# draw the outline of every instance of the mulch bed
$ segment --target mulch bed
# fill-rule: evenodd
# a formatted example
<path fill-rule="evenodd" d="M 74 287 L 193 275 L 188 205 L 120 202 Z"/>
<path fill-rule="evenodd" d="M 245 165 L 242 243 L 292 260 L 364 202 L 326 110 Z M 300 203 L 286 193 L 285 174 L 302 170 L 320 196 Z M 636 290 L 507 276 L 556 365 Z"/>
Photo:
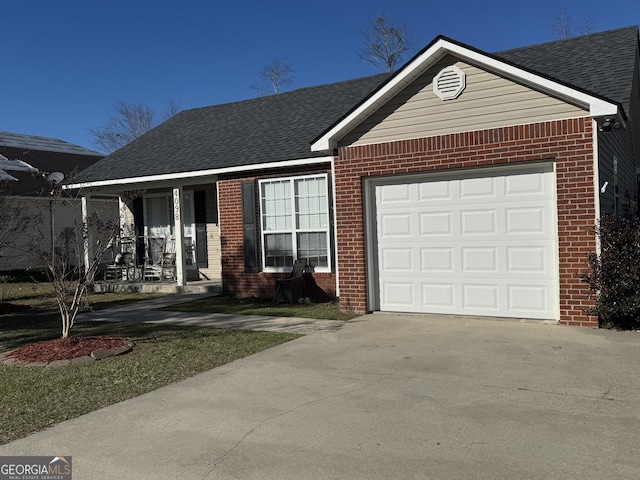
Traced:
<path fill-rule="evenodd" d="M 69 337 L 65 339 L 61 338 L 33 343 L 24 346 L 7 354 L 7 358 L 11 358 L 20 362 L 35 363 L 46 363 L 58 360 L 68 360 L 79 357 L 88 356 L 94 351 L 102 349 L 108 350 L 124 346 L 128 340 L 122 338 L 101 336 L 103 337 Z"/>

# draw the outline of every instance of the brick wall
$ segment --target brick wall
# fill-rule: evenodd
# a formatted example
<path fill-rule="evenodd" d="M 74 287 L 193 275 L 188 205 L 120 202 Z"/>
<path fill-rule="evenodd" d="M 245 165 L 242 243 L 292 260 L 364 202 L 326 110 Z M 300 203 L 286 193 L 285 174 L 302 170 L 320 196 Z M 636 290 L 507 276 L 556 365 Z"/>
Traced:
<path fill-rule="evenodd" d="M 362 198 L 363 177 L 389 175 L 506 164 L 553 159 L 556 163 L 558 200 L 560 322 L 568 325 L 597 326 L 597 318 L 587 315 L 584 310 L 592 305 L 587 285 L 580 281 L 579 275 L 587 269 L 586 257 L 590 251 L 595 251 L 596 243 L 593 231 L 595 218 L 592 131 L 591 118 L 581 118 L 399 141 L 382 144 L 340 148 L 335 163 L 337 241 L 341 308 L 361 314 L 367 311 L 366 293 L 364 223 L 364 208 Z"/>
<path fill-rule="evenodd" d="M 258 178 L 242 178 L 219 179 L 218 186 L 220 221 L 220 233 L 223 287 L 224 292 L 241 297 L 248 297 L 273 298 L 275 291 L 275 280 L 288 274 L 260 273 L 244 273 L 244 254 L 241 195 L 240 185 L 244 181 Z M 335 299 L 336 285 L 335 275 L 328 273 L 305 274 L 306 295 L 319 301 Z M 265 178 L 273 178 L 281 176 L 292 176 L 313 173 L 313 170 L 298 171 L 285 171 L 265 176 Z"/>

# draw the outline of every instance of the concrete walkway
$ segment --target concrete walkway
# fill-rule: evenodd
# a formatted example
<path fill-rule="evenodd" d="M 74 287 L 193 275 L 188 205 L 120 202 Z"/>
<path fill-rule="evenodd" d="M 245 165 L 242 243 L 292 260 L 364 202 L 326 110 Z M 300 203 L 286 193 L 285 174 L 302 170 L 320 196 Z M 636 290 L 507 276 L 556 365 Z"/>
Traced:
<path fill-rule="evenodd" d="M 169 295 L 150 300 L 132 303 L 118 308 L 95 311 L 78 315 L 78 321 L 99 321 L 145 323 L 165 323 L 192 326 L 202 326 L 207 327 L 289 332 L 303 334 L 310 334 L 321 331 L 331 331 L 339 328 L 345 324 L 341 321 L 323 320 L 302 318 L 247 315 L 236 315 L 209 313 L 197 313 L 160 310 L 160 308 L 201 299 L 213 295 L 207 293 L 203 294 L 190 293 L 186 294 Z"/>
<path fill-rule="evenodd" d="M 130 479 L 508 479 L 640 479 L 640 333 L 573 328 L 536 323 L 409 315 L 373 314 L 344 323 L 341 328 L 320 331 L 157 390 L 83 416 L 0 447 L 0 455 L 72 455 L 75 479 L 125 480 Z"/>

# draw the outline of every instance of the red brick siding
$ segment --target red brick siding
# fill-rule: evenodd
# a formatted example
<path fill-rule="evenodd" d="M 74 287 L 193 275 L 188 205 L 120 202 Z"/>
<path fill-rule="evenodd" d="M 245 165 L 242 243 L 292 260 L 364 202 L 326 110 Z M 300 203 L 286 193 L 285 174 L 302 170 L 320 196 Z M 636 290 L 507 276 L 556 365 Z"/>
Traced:
<path fill-rule="evenodd" d="M 362 196 L 363 178 L 370 176 L 391 175 L 552 159 L 556 162 L 558 201 L 559 273 L 560 299 L 560 322 L 569 325 L 597 326 L 597 319 L 586 314 L 585 310 L 592 305 L 587 285 L 580 281 L 579 275 L 586 270 L 587 252 L 595 251 L 596 243 L 593 231 L 595 217 L 593 163 L 593 137 L 591 118 L 581 118 L 392 142 L 381 144 L 340 148 L 335 163 L 337 241 L 340 293 L 340 302 L 343 309 L 362 314 L 367 312 L 365 264 L 364 211 Z"/>
<path fill-rule="evenodd" d="M 268 273 L 244 273 L 244 255 L 241 192 L 241 183 L 252 178 L 235 178 L 233 179 L 219 179 L 218 185 L 220 220 L 221 255 L 223 288 L 224 292 L 242 297 L 251 297 L 272 298 L 275 293 L 275 279 L 287 275 Z M 336 284 L 335 275 L 328 273 L 305 274 L 307 295 L 320 300 L 325 299 L 335 299 Z M 272 178 L 280 176 L 291 176 L 312 173 L 308 171 L 302 171 L 273 173 L 263 178 Z"/>

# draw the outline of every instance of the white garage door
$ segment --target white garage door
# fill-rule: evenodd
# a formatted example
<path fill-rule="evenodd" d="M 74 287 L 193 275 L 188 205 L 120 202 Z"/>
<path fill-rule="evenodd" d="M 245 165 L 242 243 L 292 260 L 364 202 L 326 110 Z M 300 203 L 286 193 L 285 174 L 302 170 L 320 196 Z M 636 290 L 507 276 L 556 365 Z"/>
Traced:
<path fill-rule="evenodd" d="M 375 185 L 380 311 L 459 314 L 546 319 L 557 319 L 558 297 L 554 174 L 550 168 L 539 167 L 533 170 L 496 170 L 496 174 L 478 173 L 456 178 L 436 176 L 416 182 Z"/>

